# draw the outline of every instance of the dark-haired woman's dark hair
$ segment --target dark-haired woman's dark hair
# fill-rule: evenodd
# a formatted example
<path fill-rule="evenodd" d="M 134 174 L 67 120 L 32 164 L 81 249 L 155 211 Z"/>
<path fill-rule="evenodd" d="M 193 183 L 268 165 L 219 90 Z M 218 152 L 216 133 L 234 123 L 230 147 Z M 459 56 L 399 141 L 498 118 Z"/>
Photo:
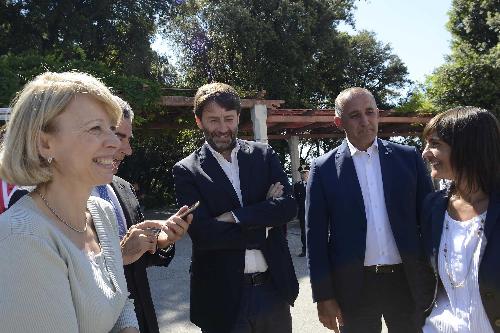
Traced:
<path fill-rule="evenodd" d="M 434 132 L 443 141 L 451 147 L 450 161 L 455 177 L 455 184 L 463 184 L 468 191 L 472 192 L 480 189 L 486 193 L 499 188 L 500 184 L 500 123 L 494 115 L 486 110 L 476 107 L 466 106 L 448 110 L 435 116 L 426 126 L 423 133 L 424 138 L 429 138 Z"/>

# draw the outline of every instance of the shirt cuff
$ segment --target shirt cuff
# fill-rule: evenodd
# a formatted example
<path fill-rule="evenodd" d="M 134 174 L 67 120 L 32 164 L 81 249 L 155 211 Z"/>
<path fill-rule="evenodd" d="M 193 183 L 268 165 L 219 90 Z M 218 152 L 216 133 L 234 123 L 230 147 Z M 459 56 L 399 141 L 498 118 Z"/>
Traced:
<path fill-rule="evenodd" d="M 236 222 L 236 223 L 240 223 L 239 219 L 238 219 L 234 213 L 234 212 L 231 211 L 231 213 Z"/>

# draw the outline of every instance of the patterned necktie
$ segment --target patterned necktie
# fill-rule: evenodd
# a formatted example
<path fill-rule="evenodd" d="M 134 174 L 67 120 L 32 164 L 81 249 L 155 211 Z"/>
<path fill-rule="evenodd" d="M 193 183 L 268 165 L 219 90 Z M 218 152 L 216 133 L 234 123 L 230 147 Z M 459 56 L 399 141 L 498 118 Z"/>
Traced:
<path fill-rule="evenodd" d="M 119 212 L 113 201 L 108 194 L 107 185 L 98 185 L 100 186 L 96 186 L 99 196 L 111 204 L 115 213 L 118 226 L 119 230 L 120 239 L 122 239 L 126 233 L 127 232 L 127 228 L 126 228 L 123 220 L 120 213 Z"/>

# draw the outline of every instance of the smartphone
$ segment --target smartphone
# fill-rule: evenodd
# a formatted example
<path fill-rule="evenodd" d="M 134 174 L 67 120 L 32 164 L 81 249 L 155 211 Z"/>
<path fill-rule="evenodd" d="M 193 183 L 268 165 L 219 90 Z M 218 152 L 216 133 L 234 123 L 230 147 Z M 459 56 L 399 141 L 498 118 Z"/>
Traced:
<path fill-rule="evenodd" d="M 192 206 L 188 207 L 188 209 L 178 217 L 183 218 L 184 218 L 195 210 L 200 205 L 200 201 L 196 201 Z"/>
<path fill-rule="evenodd" d="M 156 228 L 152 228 L 148 227 L 147 229 L 146 227 L 146 230 L 150 230 L 154 232 L 154 233 L 157 238 L 160 233 L 161 233 L 162 229 Z"/>

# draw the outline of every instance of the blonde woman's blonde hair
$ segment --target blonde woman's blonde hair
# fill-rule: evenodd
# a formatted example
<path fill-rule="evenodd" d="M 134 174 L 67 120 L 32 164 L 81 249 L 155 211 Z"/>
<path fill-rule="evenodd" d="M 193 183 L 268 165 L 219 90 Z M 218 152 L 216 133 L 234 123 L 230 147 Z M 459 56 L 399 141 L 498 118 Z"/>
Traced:
<path fill-rule="evenodd" d="M 121 108 L 111 92 L 102 82 L 89 74 L 78 72 L 66 72 L 62 73 L 46 72 L 27 83 L 24 87 L 16 96 L 12 102 L 12 111 L 7 126 L 4 140 L 0 148 L 0 177 L 10 183 L 25 186 L 32 186 L 50 181 L 52 177 L 51 168 L 45 157 L 40 155 L 37 144 L 41 132 L 51 132 L 56 131 L 54 119 L 64 111 L 68 105 L 77 95 L 85 94 L 94 98 L 103 104 L 106 111 L 115 125 L 122 117 Z"/>

